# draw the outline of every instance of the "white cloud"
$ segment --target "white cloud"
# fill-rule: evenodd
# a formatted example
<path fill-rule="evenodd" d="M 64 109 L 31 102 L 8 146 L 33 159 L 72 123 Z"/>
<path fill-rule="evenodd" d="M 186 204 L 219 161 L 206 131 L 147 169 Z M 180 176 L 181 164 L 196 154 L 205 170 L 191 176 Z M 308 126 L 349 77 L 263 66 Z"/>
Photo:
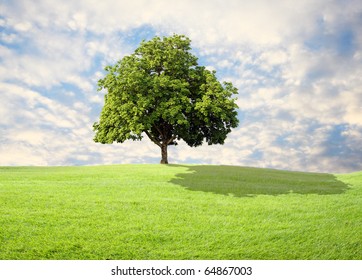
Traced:
<path fill-rule="evenodd" d="M 159 148 L 146 139 L 142 142 L 127 142 L 121 145 L 101 145 L 93 142 L 92 122 L 89 117 L 90 105 L 77 101 L 69 107 L 44 96 L 38 92 L 10 84 L 0 83 L 0 91 L 2 98 L 0 109 L 0 127 L 3 132 L 0 150 L 1 155 L 0 165 L 62 165 L 73 164 L 78 162 L 87 163 L 97 162 L 99 164 L 106 164 L 128 162 L 145 162 L 150 160 L 149 156 L 159 157 Z"/>
<path fill-rule="evenodd" d="M 22 146 L 17 143 L 12 144 L 8 143 L 5 147 L 0 145 L 0 155 L 1 153 L 0 161 L 0 165 L 39 165 L 37 166 L 43 165 L 48 165 L 47 159 L 47 155 L 43 153 L 35 153 L 31 147 Z"/>
<path fill-rule="evenodd" d="M 0 83 L 0 91 L 3 101 L 6 106 L 2 105 L 1 107 L 1 114 L 6 117 L 0 120 L 0 124 L 5 125 L 13 124 L 19 127 L 29 125 L 33 126 L 42 125 L 48 125 L 57 128 L 65 128 L 82 127 L 89 122 L 89 117 L 85 116 L 80 117 L 79 113 L 76 109 L 70 108 L 41 95 L 37 92 L 18 86 L 4 83 Z"/>
<path fill-rule="evenodd" d="M 81 12 L 76 12 L 76 13 L 72 15 L 71 19 L 67 24 L 70 29 L 75 31 L 80 30 L 80 31 L 84 31 L 87 25 L 88 25 L 87 16 L 85 13 Z"/>
<path fill-rule="evenodd" d="M 16 31 L 25 32 L 29 31 L 32 27 L 32 24 L 28 22 L 19 22 L 14 25 L 14 28 Z"/>
<path fill-rule="evenodd" d="M 16 42 L 20 40 L 19 39 L 17 35 L 13 33 L 10 34 L 2 33 L 0 35 L 0 40 L 8 44 L 11 44 Z"/>

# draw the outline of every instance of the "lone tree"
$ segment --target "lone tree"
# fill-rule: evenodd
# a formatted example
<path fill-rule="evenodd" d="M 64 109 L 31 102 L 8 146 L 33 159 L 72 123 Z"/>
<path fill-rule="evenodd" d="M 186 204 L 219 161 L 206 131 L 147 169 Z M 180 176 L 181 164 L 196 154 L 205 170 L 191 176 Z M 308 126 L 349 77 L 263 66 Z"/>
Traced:
<path fill-rule="evenodd" d="M 151 141 L 161 148 L 161 163 L 168 164 L 167 149 L 169 145 L 177 145 L 177 141 L 184 140 L 189 146 L 194 147 L 201 145 L 205 141 L 209 144 L 223 144 L 228 133 L 238 125 L 236 98 L 232 98 L 232 94 L 237 94 L 237 89 L 230 83 L 225 82 L 221 84 L 215 76 L 216 72 L 207 70 L 204 66 L 198 66 L 197 57 L 190 53 L 190 39 L 182 35 L 174 35 L 170 37 L 156 37 L 149 41 L 143 41 L 133 54 L 124 57 L 114 65 L 105 67 L 106 76 L 98 81 L 99 90 L 106 89 L 105 103 L 100 116 L 100 120 L 93 125 L 95 133 L 94 141 L 104 143 L 123 142 L 128 139 L 141 140 L 144 132 Z"/>

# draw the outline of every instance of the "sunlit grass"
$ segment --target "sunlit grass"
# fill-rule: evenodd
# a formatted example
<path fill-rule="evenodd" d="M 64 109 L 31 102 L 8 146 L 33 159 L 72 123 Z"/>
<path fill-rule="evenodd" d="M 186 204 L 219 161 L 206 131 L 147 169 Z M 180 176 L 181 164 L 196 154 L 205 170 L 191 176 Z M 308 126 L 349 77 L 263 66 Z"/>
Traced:
<path fill-rule="evenodd" d="M 115 165 L 109 166 L 75 167 L 0 167 L 0 259 L 362 259 L 362 172 L 342 175 L 307 173 L 227 166 L 175 165 Z"/>

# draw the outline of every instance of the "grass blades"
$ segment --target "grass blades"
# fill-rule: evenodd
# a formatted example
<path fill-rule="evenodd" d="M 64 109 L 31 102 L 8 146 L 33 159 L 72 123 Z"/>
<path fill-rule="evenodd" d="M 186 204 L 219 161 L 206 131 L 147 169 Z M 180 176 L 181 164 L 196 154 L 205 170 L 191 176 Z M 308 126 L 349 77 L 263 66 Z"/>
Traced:
<path fill-rule="evenodd" d="M 175 165 L 114 165 L 110 166 L 68 167 L 0 167 L 0 259 L 209 259 L 362 259 L 362 172 L 339 175 L 281 171 L 275 170 L 229 166 Z"/>

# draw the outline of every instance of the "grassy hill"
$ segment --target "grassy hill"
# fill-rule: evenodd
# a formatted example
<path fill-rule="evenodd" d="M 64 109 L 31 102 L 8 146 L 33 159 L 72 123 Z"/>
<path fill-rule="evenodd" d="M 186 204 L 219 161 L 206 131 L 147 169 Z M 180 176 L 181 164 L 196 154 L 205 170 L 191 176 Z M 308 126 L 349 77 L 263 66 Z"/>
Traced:
<path fill-rule="evenodd" d="M 0 167 L 0 259 L 243 259 L 362 259 L 362 172 L 340 175 L 281 171 L 275 170 L 229 166 L 175 165 L 115 165 L 111 166 L 67 167 Z"/>

